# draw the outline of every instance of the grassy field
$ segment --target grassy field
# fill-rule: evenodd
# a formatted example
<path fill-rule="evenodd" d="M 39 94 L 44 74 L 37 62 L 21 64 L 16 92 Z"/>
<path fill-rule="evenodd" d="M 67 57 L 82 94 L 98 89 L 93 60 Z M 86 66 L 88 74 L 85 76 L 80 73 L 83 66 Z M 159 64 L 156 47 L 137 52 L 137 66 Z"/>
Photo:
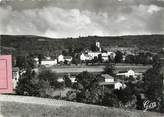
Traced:
<path fill-rule="evenodd" d="M 138 111 L 130 110 L 132 111 L 113 108 L 109 108 L 100 106 L 90 105 L 79 103 L 70 102 L 58 100 L 49 99 L 37 98 L 33 97 L 13 96 L 9 96 L 1 95 L 0 98 L 0 104 L 1 108 L 0 113 L 0 117 L 163 117 L 164 115 L 157 113 L 146 112 Z"/>
<path fill-rule="evenodd" d="M 51 67 L 51 70 L 56 72 L 57 73 L 79 73 L 84 71 L 93 72 L 97 72 L 95 73 L 100 72 L 102 72 L 103 71 L 105 66 L 101 65 L 99 66 L 57 66 Z M 116 65 L 116 72 L 121 71 L 123 71 L 131 69 L 135 71 L 136 72 L 142 72 L 142 73 L 146 71 L 147 69 L 151 68 L 151 66 L 135 65 L 128 65 L 123 64 L 119 65 Z"/>

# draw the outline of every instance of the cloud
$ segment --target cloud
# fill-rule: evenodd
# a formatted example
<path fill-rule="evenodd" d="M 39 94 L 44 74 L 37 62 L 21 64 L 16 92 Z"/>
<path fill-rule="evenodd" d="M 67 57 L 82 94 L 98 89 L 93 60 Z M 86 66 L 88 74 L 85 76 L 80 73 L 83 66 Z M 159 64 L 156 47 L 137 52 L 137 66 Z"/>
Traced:
<path fill-rule="evenodd" d="M 148 9 L 148 12 L 152 14 L 155 12 L 157 12 L 161 10 L 161 8 L 155 5 L 150 5 Z"/>
<path fill-rule="evenodd" d="M 73 37 L 93 35 L 107 36 L 108 35 L 118 35 L 141 34 L 164 33 L 163 19 L 164 17 L 164 8 L 153 4 L 138 4 L 140 5 L 119 6 L 119 5 L 109 8 L 107 7 L 100 10 L 95 11 L 88 8 L 89 9 L 73 8 L 75 7 L 70 8 L 66 8 L 54 6 L 49 6 L 38 8 L 27 9 L 17 10 L 13 9 L 13 7 L 0 7 L 0 15 L 1 13 L 0 22 L 0 34 L 21 34 L 38 35 L 50 37 Z M 112 3 L 116 5 L 118 2 L 111 0 Z M 121 3 L 125 1 L 126 0 L 122 0 Z M 97 0 L 97 6 L 99 2 Z M 102 6 L 106 6 L 103 3 Z M 98 7 L 101 8 L 101 5 Z M 130 0 L 128 1 L 134 1 Z"/>

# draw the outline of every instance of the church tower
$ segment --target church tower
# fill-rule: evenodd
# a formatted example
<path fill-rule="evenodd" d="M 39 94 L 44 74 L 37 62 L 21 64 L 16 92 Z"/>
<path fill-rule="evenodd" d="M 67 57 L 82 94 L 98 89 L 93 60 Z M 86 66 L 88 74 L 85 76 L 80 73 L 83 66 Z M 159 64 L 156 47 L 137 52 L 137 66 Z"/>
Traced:
<path fill-rule="evenodd" d="M 98 47 L 100 52 L 101 52 L 100 42 L 96 41 L 96 47 Z"/>

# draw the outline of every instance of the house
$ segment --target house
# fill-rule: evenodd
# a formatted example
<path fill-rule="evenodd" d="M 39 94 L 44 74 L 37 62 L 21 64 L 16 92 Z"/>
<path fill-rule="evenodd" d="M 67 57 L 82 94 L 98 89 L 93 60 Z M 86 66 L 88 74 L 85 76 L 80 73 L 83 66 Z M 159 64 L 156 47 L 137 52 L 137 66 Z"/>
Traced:
<path fill-rule="evenodd" d="M 109 60 L 109 56 L 107 52 L 105 52 L 100 55 L 102 55 L 102 59 L 105 63 L 106 62 Z"/>
<path fill-rule="evenodd" d="M 41 61 L 41 65 L 48 66 L 46 67 L 52 66 L 57 64 L 57 59 L 51 60 L 53 59 L 44 59 Z"/>
<path fill-rule="evenodd" d="M 100 52 L 94 52 L 90 51 L 89 50 L 88 55 L 92 57 L 93 60 L 96 56 L 98 59 L 98 56 L 102 53 Z"/>
<path fill-rule="evenodd" d="M 102 74 L 101 76 L 105 78 L 105 82 L 112 83 L 114 83 L 114 77 L 111 76 L 107 74 Z"/>
<path fill-rule="evenodd" d="M 51 58 L 52 57 L 46 56 L 45 59 L 50 60 Z"/>
<path fill-rule="evenodd" d="M 103 74 L 100 76 L 104 78 L 104 81 L 99 83 L 99 85 L 103 87 L 103 91 L 105 88 L 112 89 L 114 89 L 114 78 L 111 76 L 107 74 Z"/>
<path fill-rule="evenodd" d="M 138 76 L 142 76 L 142 73 L 136 73 L 132 70 L 130 68 L 130 70 L 122 72 L 117 73 L 116 75 L 119 76 L 123 76 L 128 77 L 132 76 L 133 78 L 137 78 Z"/>
<path fill-rule="evenodd" d="M 118 81 L 114 83 L 114 89 L 117 89 L 118 90 L 126 88 L 126 85 Z"/>
<path fill-rule="evenodd" d="M 92 57 L 90 55 L 82 53 L 80 56 L 80 60 L 83 61 L 92 60 Z"/>
<path fill-rule="evenodd" d="M 59 62 L 64 62 L 64 56 L 62 54 L 58 56 L 58 62 L 61 63 Z"/>
<path fill-rule="evenodd" d="M 39 65 L 39 58 L 37 57 L 35 57 L 34 60 L 36 63 L 36 65 Z"/>
<path fill-rule="evenodd" d="M 60 77 L 56 80 L 60 83 L 64 82 L 64 81 L 63 77 Z"/>
<path fill-rule="evenodd" d="M 114 52 L 107 52 L 107 53 L 111 60 L 114 60 L 116 55 L 116 53 Z"/>
<path fill-rule="evenodd" d="M 72 56 L 64 56 L 64 61 L 71 62 L 72 60 Z"/>
<path fill-rule="evenodd" d="M 77 81 L 76 80 L 76 76 L 71 76 L 69 77 L 72 83 L 76 83 Z"/>
<path fill-rule="evenodd" d="M 61 54 L 61 55 L 58 56 L 58 62 L 60 63 L 61 62 L 65 62 L 66 61 L 70 63 L 72 60 L 72 56 L 65 56 Z"/>
<path fill-rule="evenodd" d="M 20 69 L 18 67 L 14 67 L 12 70 L 13 76 L 12 80 L 13 78 L 13 89 L 15 89 L 17 85 L 18 81 L 20 77 L 20 73 L 19 75 Z"/>
<path fill-rule="evenodd" d="M 121 89 L 126 88 L 126 85 L 120 82 L 121 81 L 116 81 L 113 79 L 115 78 L 107 74 L 102 74 L 101 76 L 105 78 L 105 81 L 104 82 L 100 82 L 100 85 L 103 86 L 103 88 L 104 90 L 104 86 L 105 87 L 108 87 L 110 89 L 114 89 L 121 90 L 119 89 L 123 88 Z"/>

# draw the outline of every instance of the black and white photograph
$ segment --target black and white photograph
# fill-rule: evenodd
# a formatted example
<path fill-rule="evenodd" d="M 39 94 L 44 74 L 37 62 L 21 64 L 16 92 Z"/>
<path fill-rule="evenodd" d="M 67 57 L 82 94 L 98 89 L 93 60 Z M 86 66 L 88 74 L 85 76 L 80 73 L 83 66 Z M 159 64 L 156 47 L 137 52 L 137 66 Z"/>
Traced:
<path fill-rule="evenodd" d="M 164 117 L 164 0 L 0 0 L 0 117 Z"/>

